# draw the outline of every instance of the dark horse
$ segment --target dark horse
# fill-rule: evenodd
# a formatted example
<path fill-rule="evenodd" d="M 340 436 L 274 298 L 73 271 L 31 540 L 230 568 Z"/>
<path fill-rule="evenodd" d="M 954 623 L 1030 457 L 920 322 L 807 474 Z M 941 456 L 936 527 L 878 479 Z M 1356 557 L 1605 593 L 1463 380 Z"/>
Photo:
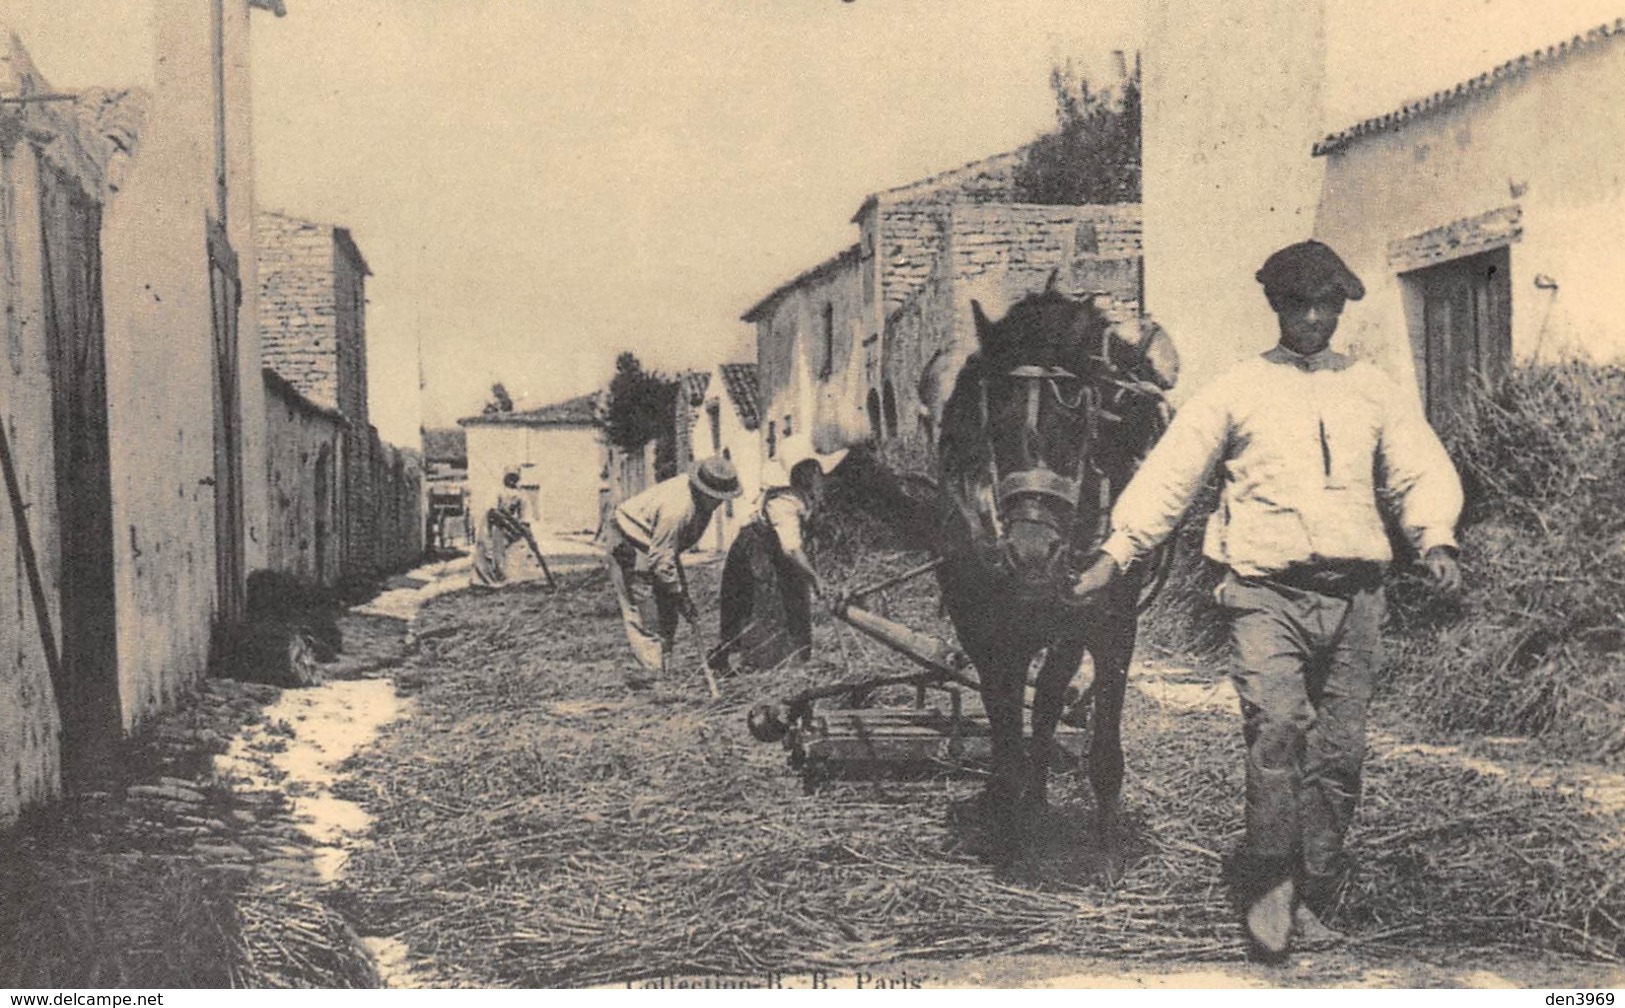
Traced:
<path fill-rule="evenodd" d="M 980 803 L 990 859 L 1007 867 L 1021 854 L 1022 825 L 1045 807 L 1052 744 L 1068 687 L 1087 650 L 1095 668 L 1089 773 L 1098 802 L 1098 827 L 1108 863 L 1114 859 L 1123 765 L 1119 725 L 1127 673 L 1135 641 L 1138 595 L 1144 576 L 1127 575 L 1086 608 L 1073 604 L 1070 587 L 1103 540 L 1111 504 L 1165 424 L 1162 390 L 1171 387 L 1178 363 L 1168 336 L 1150 320 L 1117 322 L 1098 299 L 1079 299 L 1057 292 L 1053 275 L 1044 292 L 1024 297 L 996 324 L 973 301 L 978 347 L 959 373 L 942 415 L 939 443 L 938 529 L 944 560 L 939 576 L 946 605 L 963 648 L 977 668 L 992 735 L 992 774 Z M 1029 668 L 1040 651 L 1045 653 L 1032 700 L 1031 739 L 1023 746 L 1023 713 Z"/>

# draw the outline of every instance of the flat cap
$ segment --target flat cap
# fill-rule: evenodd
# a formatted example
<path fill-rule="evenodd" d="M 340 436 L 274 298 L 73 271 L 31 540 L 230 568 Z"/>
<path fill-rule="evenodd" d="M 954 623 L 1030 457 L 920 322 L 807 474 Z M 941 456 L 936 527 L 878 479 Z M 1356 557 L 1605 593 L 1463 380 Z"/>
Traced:
<path fill-rule="evenodd" d="M 1366 292 L 1361 281 L 1329 246 L 1316 240 L 1307 240 L 1283 248 L 1272 254 L 1254 276 L 1262 284 L 1267 295 L 1272 294 L 1306 297 L 1324 289 L 1333 288 L 1339 291 L 1349 300 L 1360 300 Z"/>

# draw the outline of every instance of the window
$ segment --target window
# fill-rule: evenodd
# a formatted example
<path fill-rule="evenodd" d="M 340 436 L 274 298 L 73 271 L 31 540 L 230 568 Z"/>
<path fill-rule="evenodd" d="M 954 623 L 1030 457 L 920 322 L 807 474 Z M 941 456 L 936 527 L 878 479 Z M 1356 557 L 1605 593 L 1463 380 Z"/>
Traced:
<path fill-rule="evenodd" d="M 787 438 L 793 435 L 792 415 L 787 415 L 783 418 L 782 429 L 782 435 Z"/>
<path fill-rule="evenodd" d="M 776 421 L 769 421 L 766 430 L 766 452 L 768 459 L 776 458 L 777 438 L 777 434 Z"/>
<path fill-rule="evenodd" d="M 881 404 L 880 395 L 872 388 L 867 396 L 867 409 L 870 431 L 870 444 L 878 444 L 882 436 L 881 423 Z"/>
<path fill-rule="evenodd" d="M 896 398 L 892 382 L 888 377 L 884 383 L 883 399 L 884 429 L 884 436 L 888 438 L 896 435 L 898 426 L 898 419 Z"/>
<path fill-rule="evenodd" d="M 835 342 L 834 308 L 832 303 L 826 303 L 823 310 L 823 328 L 824 362 L 821 368 L 819 377 L 823 380 L 829 379 L 834 374 Z"/>

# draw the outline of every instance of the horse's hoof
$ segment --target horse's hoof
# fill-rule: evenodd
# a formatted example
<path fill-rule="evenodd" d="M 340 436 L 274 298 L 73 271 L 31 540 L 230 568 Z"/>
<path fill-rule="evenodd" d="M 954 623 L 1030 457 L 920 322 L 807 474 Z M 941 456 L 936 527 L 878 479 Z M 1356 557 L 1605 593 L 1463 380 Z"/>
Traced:
<path fill-rule="evenodd" d="M 1108 891 L 1114 890 L 1124 875 L 1124 866 L 1120 852 L 1114 849 L 1102 851 L 1100 871 L 1101 879 L 1104 886 Z"/>
<path fill-rule="evenodd" d="M 1086 694 L 1067 707 L 1060 718 L 1060 723 L 1065 726 L 1082 730 L 1088 728 L 1093 707 L 1093 700 L 1092 695 Z"/>
<path fill-rule="evenodd" d="M 1007 859 L 994 866 L 994 875 L 996 880 L 1004 884 L 1029 885 L 1040 881 L 1042 873 L 1042 863 L 1031 856 L 1020 856 Z"/>

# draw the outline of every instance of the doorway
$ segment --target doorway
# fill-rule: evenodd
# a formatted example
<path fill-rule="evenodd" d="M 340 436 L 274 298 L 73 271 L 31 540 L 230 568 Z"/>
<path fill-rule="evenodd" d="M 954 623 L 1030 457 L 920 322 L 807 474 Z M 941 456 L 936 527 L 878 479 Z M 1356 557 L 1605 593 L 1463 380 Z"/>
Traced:
<path fill-rule="evenodd" d="M 208 228 L 207 249 L 211 293 L 214 376 L 214 472 L 217 596 L 215 635 L 215 652 L 229 646 L 231 637 L 243 621 L 246 608 L 244 537 L 241 410 L 238 375 L 238 328 L 242 291 L 237 257 L 221 224 L 211 221 Z"/>
<path fill-rule="evenodd" d="M 61 554 L 60 603 L 63 678 L 66 684 L 62 754 L 64 780 L 72 790 L 94 785 L 106 777 L 112 752 L 123 731 L 116 647 L 112 496 L 100 252 L 101 208 L 77 184 L 41 159 L 39 163 L 46 346 L 52 388 L 54 461 Z"/>
<path fill-rule="evenodd" d="M 1423 384 L 1428 417 L 1435 427 L 1448 426 L 1474 387 L 1495 381 L 1505 374 L 1511 359 L 1511 308 L 1510 249 L 1502 247 L 1411 272 L 1403 276 L 1413 293 L 1420 317 L 1413 316 L 1413 330 L 1418 338 L 1424 375 Z"/>

